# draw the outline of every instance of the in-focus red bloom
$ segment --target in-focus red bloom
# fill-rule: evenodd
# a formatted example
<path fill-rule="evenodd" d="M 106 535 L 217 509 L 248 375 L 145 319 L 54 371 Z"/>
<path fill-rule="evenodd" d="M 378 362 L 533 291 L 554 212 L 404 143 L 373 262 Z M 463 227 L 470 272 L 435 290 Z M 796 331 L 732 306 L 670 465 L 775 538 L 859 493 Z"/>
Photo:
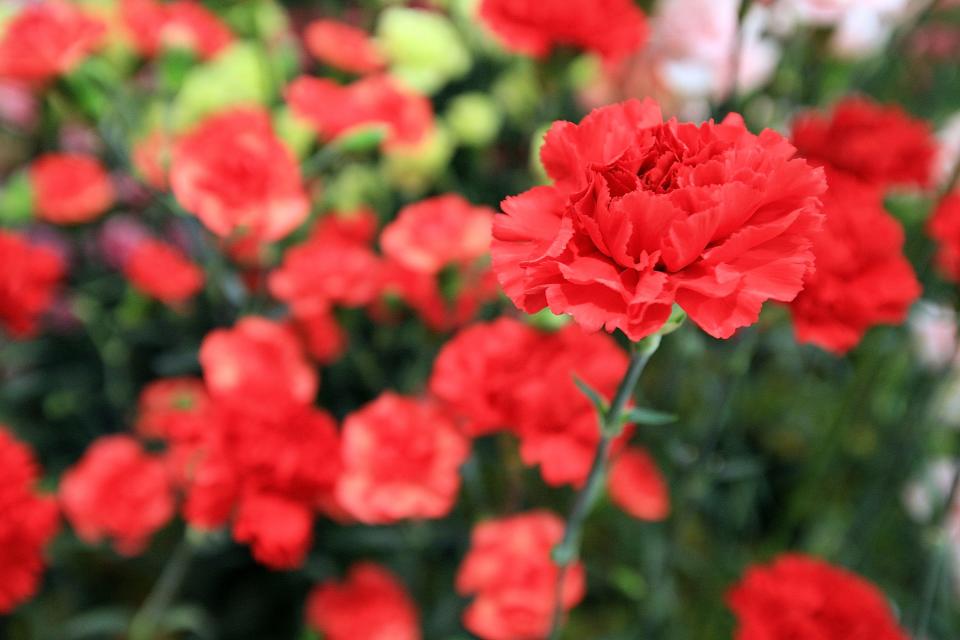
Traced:
<path fill-rule="evenodd" d="M 23 236 L 12 232 L 0 230 L 0 263 L 3 267 L 0 271 L 0 324 L 12 337 L 23 338 L 34 335 L 40 317 L 50 306 L 62 281 L 65 270 L 64 262 L 57 252 L 45 246 L 33 243 Z"/>
<path fill-rule="evenodd" d="M 908 640 L 909 636 L 899 627 L 883 594 L 874 586 L 859 576 L 816 559 L 798 554 L 783 554 L 767 566 L 757 566 L 748 570 L 741 582 L 730 590 L 726 598 L 738 621 L 735 640 L 767 640 L 773 638 L 789 638 L 793 640 Z"/>
<path fill-rule="evenodd" d="M 237 541 L 250 544 L 254 557 L 260 562 L 275 569 L 292 569 L 302 565 L 311 543 L 313 522 L 310 509 L 301 503 L 280 496 L 260 493 L 251 493 L 242 498 L 233 527 L 234 537 Z"/>
<path fill-rule="evenodd" d="M 469 264 L 488 254 L 490 245 L 492 222 L 495 212 L 487 207 L 473 205 L 459 195 L 448 194 L 427 199 L 407 206 L 400 210 L 396 219 L 385 227 L 380 238 L 381 248 L 386 256 L 396 263 L 414 271 L 435 275 L 445 267 L 451 265 Z"/>
<path fill-rule="evenodd" d="M 147 545 L 151 536 L 171 519 L 174 513 L 172 485 L 164 464 L 160 459 L 146 453 L 134 438 L 123 435 L 102 437 L 92 444 L 78 463 L 64 474 L 60 486 L 59 495 L 64 513 L 80 538 L 92 544 L 110 538 L 119 554 L 138 555 Z"/>
<path fill-rule="evenodd" d="M 540 334 L 529 326 L 508 317 L 502 317 L 490 323 L 479 323 L 463 329 L 443 346 L 435 361 L 429 384 L 430 392 L 443 403 L 450 413 L 462 419 L 465 431 L 470 435 L 478 436 L 515 426 L 518 420 L 518 400 L 515 395 L 519 385 L 530 371 L 526 368 L 529 355 L 540 341 Z"/>
<path fill-rule="evenodd" d="M 334 20 L 323 19 L 311 22 L 306 28 L 304 35 L 304 42 L 309 53 L 323 63 L 342 70 L 359 74 L 373 73 L 382 70 L 385 66 L 386 62 L 375 43 L 365 31 L 342 22 Z"/>
<path fill-rule="evenodd" d="M 137 245 L 124 266 L 124 273 L 134 287 L 141 292 L 169 304 L 185 302 L 203 288 L 204 272 L 174 246 L 158 240 L 145 240 Z"/>
<path fill-rule="evenodd" d="M 305 358 L 296 336 L 285 327 L 264 318 L 246 317 L 237 322 L 233 329 L 217 329 L 208 334 L 201 345 L 199 357 L 207 387 L 212 396 L 229 404 L 243 407 L 254 413 L 276 413 L 282 406 L 310 404 L 315 396 L 318 385 L 318 375 Z"/>
<path fill-rule="evenodd" d="M 329 640 L 417 640 L 421 637 L 416 606 L 404 587 L 397 578 L 384 568 L 371 562 L 362 562 L 352 566 L 345 580 L 339 584 L 332 581 L 317 585 L 309 596 L 306 607 L 306 617 L 309 625 Z"/>
<path fill-rule="evenodd" d="M 960 191 L 955 191 L 944 198 L 937 207 L 930 219 L 928 225 L 928 234 L 938 242 L 937 264 L 942 274 L 954 282 L 960 281 Z"/>
<path fill-rule="evenodd" d="M 621 330 L 634 342 L 660 330 L 677 302 L 694 322 L 713 337 L 728 338 L 739 328 L 755 323 L 765 300 L 791 301 L 801 289 L 804 276 L 813 268 L 812 238 L 821 224 L 819 195 L 826 189 L 822 172 L 793 157 L 796 151 L 782 136 L 768 129 L 757 136 L 747 131 L 739 117 L 730 117 L 721 124 L 664 122 L 654 102 L 636 100 L 595 110 L 578 125 L 557 121 L 548 132 L 540 157 L 555 184 L 535 188 L 503 202 L 504 215 L 495 217 L 492 248 L 494 269 L 509 298 L 529 314 L 548 307 L 556 314 L 570 313 L 586 330 Z"/>
<path fill-rule="evenodd" d="M 867 330 L 878 323 L 899 324 L 905 321 L 910 305 L 921 295 L 921 287 L 908 260 L 903 255 L 904 233 L 899 223 L 884 209 L 881 189 L 833 170 L 827 170 L 829 189 L 822 199 L 826 219 L 824 230 L 815 238 L 816 271 L 806 277 L 803 290 L 790 305 L 797 337 L 800 342 L 811 342 L 840 355 L 858 344 Z"/>
<path fill-rule="evenodd" d="M 72 70 L 100 45 L 106 30 L 103 23 L 87 15 L 75 4 L 61 0 L 48 0 L 44 2 L 29 3 L 4 26 L 0 41 L 0 78 L 14 80 L 34 84 L 43 83 Z"/>
<path fill-rule="evenodd" d="M 609 60 L 614 60 L 638 50 L 646 42 L 648 31 L 645 15 L 632 0 L 482 0 L 479 9 L 479 17 L 509 50 L 537 57 L 547 56 L 554 47 L 569 45 L 597 53 Z"/>
<path fill-rule="evenodd" d="M 552 548 L 562 539 L 564 523 L 558 516 L 545 511 L 536 511 L 482 523 L 473 530 L 470 548 L 459 570 L 456 585 L 458 592 L 466 596 L 476 596 L 464 614 L 464 623 L 469 631 L 484 640 L 532 640 L 545 638 L 550 628 L 559 569 L 551 557 Z M 578 562 L 568 567 L 561 600 L 566 611 L 572 608 L 583 598 L 585 590 L 585 573 L 583 565 Z"/>
<path fill-rule="evenodd" d="M 35 493 L 35 485 L 40 475 L 40 470 L 30 449 L 14 439 L 5 426 L 0 425 L 0 615 L 7 614 L 36 593 L 44 567 L 43 550 L 58 531 L 58 513 L 55 499 Z"/>
<path fill-rule="evenodd" d="M 460 486 L 459 468 L 469 454 L 469 442 L 446 414 L 427 402 L 386 392 L 364 407 L 346 417 L 343 428 L 341 447 L 343 470 L 336 487 L 336 496 L 339 503 L 353 518 L 368 524 L 385 524 L 407 519 L 443 518 L 452 508 Z"/>
<path fill-rule="evenodd" d="M 170 181 L 174 195 L 183 207 L 197 216 L 209 230 L 220 236 L 235 239 L 251 237 L 261 241 L 272 241 L 284 237 L 301 224 L 309 214 L 309 202 L 302 183 L 299 168 L 292 154 L 275 135 L 267 111 L 257 108 L 240 108 L 214 115 L 201 122 L 195 129 L 179 139 L 174 148 L 170 172 Z"/>
<path fill-rule="evenodd" d="M 418 143 L 433 127 L 433 113 L 430 101 L 426 98 L 402 88 L 386 75 L 371 75 L 343 87 L 330 79 L 302 76 L 293 81 L 286 89 L 286 99 L 294 113 L 311 124 L 322 138 L 331 140 L 360 127 L 373 126 L 386 128 L 386 145 L 410 145 Z"/>
<path fill-rule="evenodd" d="M 658 521 L 667 517 L 670 509 L 670 496 L 668 486 L 654 460 L 645 449 L 631 447 L 616 456 L 611 467 L 609 482 L 610 499 L 628 514 L 641 520 Z"/>
<path fill-rule="evenodd" d="M 124 26 L 129 33 L 135 47 L 144 56 L 153 57 L 170 48 L 186 48 L 203 59 L 211 58 L 231 43 L 233 39 L 232 33 L 222 21 L 200 3 L 192 0 L 179 0 L 163 4 L 154 0 L 122 0 L 120 13 Z"/>
<path fill-rule="evenodd" d="M 110 177 L 96 158 L 80 154 L 49 153 L 40 156 L 30 167 L 29 174 L 33 191 L 35 211 L 39 219 L 56 224 L 74 224 L 88 222 L 101 216 L 114 203 L 115 193 Z"/>
<path fill-rule="evenodd" d="M 910 117 L 898 106 L 877 104 L 865 98 L 849 98 L 836 104 L 830 114 L 808 113 L 797 118 L 793 124 L 792 141 L 802 156 L 816 163 L 830 165 L 863 180 L 887 187 L 897 185 L 928 185 L 932 177 L 937 149 L 937 144 L 928 122 Z"/>

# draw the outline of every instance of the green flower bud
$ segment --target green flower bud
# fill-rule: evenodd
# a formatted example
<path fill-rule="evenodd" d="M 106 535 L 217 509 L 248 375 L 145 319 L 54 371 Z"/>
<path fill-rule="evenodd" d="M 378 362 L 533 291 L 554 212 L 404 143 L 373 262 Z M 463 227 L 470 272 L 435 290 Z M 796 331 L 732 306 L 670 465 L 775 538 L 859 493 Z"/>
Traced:
<path fill-rule="evenodd" d="M 461 77 L 468 72 L 472 64 L 471 56 L 461 36 L 447 17 L 437 13 L 423 10 L 396 7 L 387 9 L 381 14 L 377 27 L 377 35 L 380 46 L 391 64 L 391 73 L 410 87 L 423 93 L 433 94 L 450 80 Z"/>
<path fill-rule="evenodd" d="M 452 100 L 446 112 L 446 121 L 454 135 L 460 143 L 469 146 L 480 147 L 490 144 L 496 137 L 502 125 L 502 114 L 496 103 L 485 94 L 478 92 L 460 94 Z"/>
<path fill-rule="evenodd" d="M 540 91 L 534 67 L 528 60 L 519 62 L 501 74 L 494 83 L 492 91 L 494 96 L 512 121 L 524 124 L 528 122 L 534 115 L 541 99 Z"/>
<path fill-rule="evenodd" d="M 327 182 L 325 196 L 326 203 L 329 208 L 339 211 L 352 211 L 380 200 L 385 190 L 383 177 L 375 167 L 362 164 L 346 164 L 342 170 Z"/>
<path fill-rule="evenodd" d="M 25 171 L 21 171 L 9 179 L 0 190 L 0 223 L 7 225 L 16 225 L 28 222 L 32 218 L 33 204 L 33 190 L 28 175 Z"/>
<path fill-rule="evenodd" d="M 273 120 L 274 127 L 277 134 L 298 159 L 302 159 L 306 157 L 316 138 L 315 130 L 307 123 L 296 115 L 287 107 L 282 107 L 277 112 Z"/>
<path fill-rule="evenodd" d="M 428 190 L 438 176 L 442 174 L 449 162 L 454 152 L 452 137 L 442 125 L 438 124 L 419 144 L 403 147 L 392 147 L 383 159 L 383 169 L 388 180 L 399 189 L 410 195 L 418 195 Z"/>
<path fill-rule="evenodd" d="M 545 140 L 545 136 L 551 125 L 543 125 L 536 130 L 531 140 L 529 165 L 531 171 L 538 182 L 544 184 L 549 183 L 550 179 L 542 163 L 540 153 Z"/>

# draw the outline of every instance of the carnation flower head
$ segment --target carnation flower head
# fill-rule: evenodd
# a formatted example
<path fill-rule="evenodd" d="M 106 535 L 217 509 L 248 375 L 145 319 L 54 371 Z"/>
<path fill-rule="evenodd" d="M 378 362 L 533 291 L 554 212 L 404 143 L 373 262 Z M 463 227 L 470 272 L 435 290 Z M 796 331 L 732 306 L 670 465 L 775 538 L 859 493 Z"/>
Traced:
<path fill-rule="evenodd" d="M 72 70 L 100 46 L 106 33 L 106 27 L 102 22 L 85 14 L 83 10 L 74 3 L 63 0 L 47 0 L 43 2 L 27 3 L 0 31 L 0 79 L 12 80 L 33 84 L 45 83 Z"/>
<path fill-rule="evenodd" d="M 633 0 L 482 0 L 479 6 L 479 17 L 505 47 L 511 51 L 542 58 L 558 46 L 572 46 L 599 54 L 608 60 L 614 60 L 639 49 L 646 41 L 648 30 L 645 15 Z"/>
<path fill-rule="evenodd" d="M 236 540 L 250 545 L 255 559 L 267 566 L 277 569 L 293 569 L 302 565 L 311 544 L 313 522 L 311 509 L 303 504 L 278 495 L 254 492 L 246 495 L 241 500 L 233 526 L 233 535 Z"/>
<path fill-rule="evenodd" d="M 125 435 L 104 436 L 91 445 L 79 462 L 65 473 L 61 482 L 59 495 L 64 513 L 80 538 L 89 543 L 95 543 L 108 538 L 120 554 L 137 555 L 146 547 L 151 536 L 173 517 L 175 508 L 172 483 L 162 460 L 147 453 L 134 438 Z"/>
<path fill-rule="evenodd" d="M 826 187 L 821 171 L 794 157 L 795 149 L 780 135 L 767 129 L 757 136 L 747 131 L 739 117 L 730 116 L 722 124 L 664 122 L 655 102 L 635 100 L 595 110 L 579 124 L 556 122 L 547 134 L 540 156 L 554 185 L 537 187 L 503 202 L 504 215 L 495 217 L 492 248 L 493 266 L 506 293 L 519 308 L 531 314 L 547 307 L 557 314 L 568 313 L 588 331 L 621 329 L 633 342 L 657 332 L 667 321 L 676 302 L 702 330 L 717 338 L 729 338 L 738 328 L 755 323 L 766 300 L 791 301 L 801 289 L 804 276 L 813 268 L 812 240 L 822 222 L 819 197 Z"/>
<path fill-rule="evenodd" d="M 48 153 L 42 155 L 34 161 L 29 170 L 30 181 L 33 190 L 36 216 L 41 220 L 55 224 L 77 224 L 91 221 L 99 217 L 111 207 L 115 199 L 115 191 L 109 176 L 97 159 L 89 155 L 64 153 Z"/>
<path fill-rule="evenodd" d="M 183 303 L 202 289 L 204 281 L 203 271 L 192 262 L 177 248 L 167 243 L 157 240 L 148 239 L 141 242 L 135 247 L 124 266 L 124 274 L 133 286 L 142 293 L 168 304 Z"/>
<path fill-rule="evenodd" d="M 44 568 L 44 549 L 58 531 L 58 512 L 55 499 L 37 494 L 35 486 L 40 476 L 40 470 L 30 449 L 15 439 L 6 426 L 0 424 L 0 615 L 8 614 L 37 592 Z"/>
<path fill-rule="evenodd" d="M 433 110 L 429 100 L 401 86 L 384 73 L 362 78 L 348 85 L 341 85 L 329 79 L 302 76 L 294 80 L 286 89 L 286 99 L 293 112 L 310 124 L 322 139 L 331 140 L 362 127 L 382 127 L 386 134 L 385 143 L 386 147 L 414 145 L 422 141 L 433 128 Z"/>
<path fill-rule="evenodd" d="M 534 511 L 484 522 L 476 526 L 472 534 L 470 547 L 459 569 L 455 586 L 459 594 L 474 597 L 463 616 L 464 624 L 469 631 L 483 640 L 508 640 L 545 638 L 549 632 L 555 602 L 559 568 L 551 556 L 552 549 L 563 538 L 564 521 L 548 511 Z M 583 598 L 585 590 L 585 571 L 581 562 L 575 562 L 567 568 L 561 596 L 563 608 L 568 611 Z"/>
<path fill-rule="evenodd" d="M 797 337 L 800 342 L 810 342 L 841 355 L 858 344 L 868 329 L 876 324 L 902 324 L 906 319 L 910 306 L 921 295 L 921 288 L 912 267 L 903 254 L 904 234 L 899 222 L 884 209 L 881 189 L 834 170 L 827 170 L 829 190 L 823 197 L 825 223 L 823 232 L 816 237 L 814 248 L 817 270 L 806 278 L 803 290 L 790 305 Z"/>
<path fill-rule="evenodd" d="M 344 422 L 341 447 L 343 470 L 336 487 L 336 498 L 342 508 L 352 517 L 367 524 L 386 524 L 408 519 L 441 518 L 452 510 L 460 485 L 459 468 L 469 455 L 469 442 L 450 418 L 436 406 L 426 401 L 385 392 L 372 402 L 347 416 Z"/>
<path fill-rule="evenodd" d="M 60 255 L 53 249 L 33 242 L 20 234 L 10 231 L 0 230 L 0 264 L 4 265 L 0 272 L 0 326 L 14 338 L 27 338 L 35 333 L 41 315 L 52 305 L 65 273 L 65 264 Z"/>
<path fill-rule="evenodd" d="M 364 30 L 336 20 L 320 19 L 307 24 L 304 34 L 304 43 L 308 52 L 319 61 L 332 67 L 345 71 L 358 74 L 368 74 L 380 71 L 386 66 L 386 60 L 373 39 Z"/>
<path fill-rule="evenodd" d="M 640 520 L 657 521 L 665 519 L 670 512 L 670 495 L 668 486 L 652 456 L 644 448 L 628 447 L 615 457 L 611 466 L 609 481 L 610 499 L 628 514 Z"/>
<path fill-rule="evenodd" d="M 952 282 L 960 282 L 960 191 L 954 191 L 943 198 L 929 220 L 927 229 L 930 236 L 936 240 L 938 244 L 936 261 L 941 273 Z"/>
<path fill-rule="evenodd" d="M 727 600 L 737 619 L 738 624 L 734 640 L 766 640 L 770 638 L 790 638 L 794 640 L 908 640 L 909 636 L 898 625 L 883 594 L 874 586 L 859 576 L 815 558 L 797 554 L 783 554 L 768 565 L 751 567 L 741 581 L 728 592 Z"/>
<path fill-rule="evenodd" d="M 307 598 L 306 616 L 309 626 L 323 634 L 329 640 L 419 640 L 421 636 L 416 605 L 401 582 L 385 568 L 371 562 L 361 562 L 352 566 L 343 582 L 329 581 L 316 586 Z"/>
<path fill-rule="evenodd" d="M 925 186 L 929 184 L 933 175 L 937 151 L 937 144 L 929 124 L 922 120 L 910 117 L 898 106 L 878 104 L 866 98 L 854 97 L 839 101 L 829 113 L 808 112 L 795 119 L 793 124 L 791 140 L 803 157 L 818 164 L 829 165 L 865 181 L 877 184 L 883 187 L 916 185 Z"/>
<path fill-rule="evenodd" d="M 195 0 L 179 0 L 165 3 L 154 0 L 122 0 L 120 10 L 121 19 L 136 49 L 144 56 L 155 57 L 168 48 L 178 48 L 187 49 L 203 59 L 211 58 L 228 46 L 234 40 L 231 31 L 217 16 Z"/>
<path fill-rule="evenodd" d="M 184 208 L 198 217 L 209 230 L 218 236 L 235 240 L 251 238 L 259 242 L 274 241 L 284 237 L 305 221 L 309 211 L 309 201 L 301 180 L 300 170 L 293 155 L 274 133 L 268 113 L 263 108 L 234 108 L 209 117 L 177 141 L 173 151 L 169 179 L 175 197 Z"/>

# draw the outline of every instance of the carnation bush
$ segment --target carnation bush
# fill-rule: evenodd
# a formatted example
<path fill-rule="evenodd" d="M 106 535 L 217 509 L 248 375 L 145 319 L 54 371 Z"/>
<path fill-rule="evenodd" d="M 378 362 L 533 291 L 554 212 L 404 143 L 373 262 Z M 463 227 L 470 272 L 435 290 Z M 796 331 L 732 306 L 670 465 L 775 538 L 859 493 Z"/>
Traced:
<path fill-rule="evenodd" d="M 264 640 L 952 640 L 960 635 L 960 337 L 960 3 L 946 0 L 360 0 L 8 0 L 0 8 L 0 640 Z"/>

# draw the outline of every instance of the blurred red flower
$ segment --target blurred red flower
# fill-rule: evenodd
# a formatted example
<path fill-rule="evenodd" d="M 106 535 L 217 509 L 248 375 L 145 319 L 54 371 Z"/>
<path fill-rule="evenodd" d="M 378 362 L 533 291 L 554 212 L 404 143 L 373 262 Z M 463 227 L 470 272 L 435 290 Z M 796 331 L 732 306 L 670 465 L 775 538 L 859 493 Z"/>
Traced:
<path fill-rule="evenodd" d="M 800 116 L 793 122 L 792 141 L 802 156 L 816 163 L 828 165 L 851 174 L 862 180 L 886 187 L 898 185 L 928 185 L 932 178 L 937 145 L 928 123 L 924 120 L 912 118 L 897 106 L 877 104 L 865 98 L 848 98 L 836 104 L 829 114 L 810 112 Z"/>
<path fill-rule="evenodd" d="M 960 191 L 955 191 L 946 196 L 939 204 L 929 220 L 927 229 L 930 236 L 938 242 L 937 265 L 944 276 L 954 282 L 960 281 Z"/>
<path fill-rule="evenodd" d="M 201 346 L 199 357 L 207 387 L 213 397 L 232 406 L 240 407 L 254 415 L 275 414 L 285 407 L 311 404 L 318 388 L 318 375 L 305 358 L 296 336 L 282 325 L 260 317 L 246 317 L 237 322 L 233 329 L 217 329 L 207 334 Z"/>
<path fill-rule="evenodd" d="M 383 127 L 386 131 L 385 145 L 416 145 L 433 127 L 433 110 L 429 100 L 400 86 L 386 75 L 372 75 L 343 86 L 329 79 L 303 76 L 296 79 L 287 87 L 286 98 L 293 112 L 311 124 L 322 138 L 332 140 L 350 131 L 369 126 Z"/>
<path fill-rule="evenodd" d="M 407 206 L 400 210 L 396 218 L 384 228 L 380 238 L 380 244 L 385 255 L 394 262 L 414 271 L 435 275 L 445 267 L 451 265 L 469 264 L 489 253 L 492 222 L 495 212 L 487 207 L 475 206 L 457 194 L 448 194 L 427 199 Z"/>
<path fill-rule="evenodd" d="M 505 215 L 495 217 L 492 250 L 494 268 L 505 291 L 518 307 L 531 314 L 548 306 L 555 314 L 570 313 L 586 330 L 621 330 L 633 341 L 657 332 L 667 320 L 676 301 L 697 325 L 713 337 L 728 338 L 739 328 L 755 323 L 766 300 L 791 301 L 801 289 L 804 276 L 813 268 L 812 238 L 821 225 L 819 196 L 825 188 L 822 172 L 793 157 L 796 150 L 777 133 L 767 130 L 756 136 L 747 131 L 739 117 L 730 117 L 721 124 L 663 122 L 659 108 L 651 101 L 630 101 L 593 111 L 578 125 L 566 122 L 553 123 L 540 156 L 555 185 L 536 188 L 503 201 Z"/>
<path fill-rule="evenodd" d="M 122 435 L 101 437 L 89 447 L 80 461 L 65 473 L 61 481 L 59 495 L 64 513 L 80 538 L 90 543 L 96 543 L 106 538 L 111 540 L 117 552 L 126 555 L 137 555 L 148 545 L 150 537 L 173 517 L 175 508 L 172 484 L 164 464 L 159 458 L 147 454 L 133 437 Z"/>
<path fill-rule="evenodd" d="M 131 160 L 137 172 L 148 186 L 161 191 L 168 189 L 168 175 L 172 145 L 171 137 L 162 130 L 156 130 L 136 141 L 133 146 L 131 153 Z"/>
<path fill-rule="evenodd" d="M 669 488 L 654 460 L 644 448 L 628 447 L 614 458 L 610 471 L 609 490 L 611 500 L 628 514 L 640 520 L 657 521 L 665 519 L 670 512 L 670 497 Z"/>
<path fill-rule="evenodd" d="M 348 343 L 348 336 L 346 332 L 340 325 L 332 311 L 327 309 L 316 312 L 296 314 L 291 319 L 291 326 L 300 338 L 306 352 L 319 364 L 329 364 L 339 359 L 347 349 Z"/>
<path fill-rule="evenodd" d="M 278 495 L 263 493 L 250 493 L 241 498 L 233 528 L 234 537 L 237 541 L 249 544 L 256 560 L 274 569 L 292 569 L 302 565 L 311 544 L 313 521 L 310 509 L 302 504 Z"/>
<path fill-rule="evenodd" d="M 237 240 L 247 237 L 262 241 L 273 241 L 284 237 L 306 220 L 310 206 L 294 156 L 275 135 L 268 112 L 259 108 L 239 108 L 209 117 L 190 132 L 178 140 L 174 147 L 169 177 L 174 195 L 183 207 L 198 217 L 208 229 L 219 236 Z"/>
<path fill-rule="evenodd" d="M 124 266 L 124 274 L 136 289 L 147 295 L 169 304 L 181 303 L 190 298 L 203 288 L 204 273 L 178 249 L 164 242 L 156 240 L 144 240 L 135 247 Z"/>
<path fill-rule="evenodd" d="M 8 231 L 0 230 L 0 263 L 3 267 L 0 271 L 0 325 L 14 338 L 25 338 L 34 334 L 41 314 L 48 310 L 61 284 L 65 270 L 63 259 L 52 249 L 32 242 L 22 235 Z"/>
<path fill-rule="evenodd" d="M 905 321 L 910 306 L 921 295 L 921 288 L 912 267 L 903 254 L 904 233 L 899 223 L 884 209 L 881 189 L 829 168 L 827 174 L 829 188 L 822 200 L 826 219 L 824 229 L 815 239 L 816 271 L 806 277 L 803 290 L 790 305 L 797 337 L 800 342 L 810 342 L 841 355 L 858 344 L 869 328 L 879 323 L 899 324 Z"/>
<path fill-rule="evenodd" d="M 909 636 L 899 627 L 883 594 L 872 584 L 850 572 L 830 565 L 820 560 L 798 554 L 784 554 L 775 559 L 771 565 L 750 568 L 742 580 L 729 591 L 727 600 L 738 621 L 735 640 L 766 640 L 770 638 L 790 638 L 794 640 L 907 640 Z"/>
<path fill-rule="evenodd" d="M 208 395 L 203 381 L 198 378 L 182 377 L 156 380 L 143 388 L 139 396 L 136 430 L 142 437 L 168 440 L 178 442 L 195 442 L 202 438 L 205 431 L 210 428 L 211 400 Z"/>
<path fill-rule="evenodd" d="M 368 562 L 362 562 L 352 566 L 345 580 L 341 583 L 327 582 L 316 586 L 307 598 L 306 617 L 309 625 L 329 640 L 417 640 L 421 638 L 416 605 L 398 579 L 381 566 Z"/>
<path fill-rule="evenodd" d="M 547 56 L 555 47 L 569 45 L 597 53 L 609 60 L 614 60 L 640 49 L 646 41 L 649 32 L 644 12 L 631 0 L 482 0 L 479 7 L 479 17 L 509 50 L 523 54 L 539 57 Z"/>
<path fill-rule="evenodd" d="M 47 153 L 36 159 L 28 170 L 34 196 L 35 215 L 40 219 L 55 224 L 74 224 L 88 222 L 99 217 L 114 204 L 115 192 L 110 177 L 96 158 L 80 154 L 56 153 Z"/>
<path fill-rule="evenodd" d="M 57 505 L 55 499 L 36 493 L 35 488 L 41 472 L 30 449 L 16 440 L 4 425 L 0 424 L 0 615 L 9 613 L 36 593 L 44 568 L 44 549 L 59 529 Z"/>
<path fill-rule="evenodd" d="M 61 0 L 48 0 L 44 2 L 28 3 L 6 24 L 0 37 L 0 78 L 14 80 L 34 84 L 43 83 L 72 70 L 100 45 L 106 32 L 105 24 L 87 15 L 75 4 Z"/>
<path fill-rule="evenodd" d="M 163 4 L 154 0 L 122 0 L 120 15 L 134 45 L 143 56 L 152 57 L 169 48 L 185 48 L 205 59 L 212 57 L 230 44 L 233 39 L 231 31 L 219 18 L 200 3 L 190 0 L 179 0 Z"/>
<path fill-rule="evenodd" d="M 443 518 L 452 509 L 460 486 L 459 468 L 469 455 L 469 441 L 457 428 L 449 417 L 435 406 L 424 401 L 385 392 L 372 402 L 347 416 L 344 422 L 341 447 L 343 470 L 336 487 L 336 496 L 339 503 L 352 517 L 366 524 L 385 524 L 407 519 Z"/>
<path fill-rule="evenodd" d="M 341 70 L 361 74 L 370 74 L 381 70 L 386 66 L 386 61 L 369 35 L 361 29 L 336 20 L 322 19 L 311 22 L 306 28 L 304 35 L 304 41 L 307 51 L 318 60 L 323 63 Z"/>
<path fill-rule="evenodd" d="M 560 518 L 546 511 L 535 511 L 480 523 L 473 531 L 470 548 L 459 570 L 456 585 L 458 592 L 466 596 L 475 596 L 464 615 L 464 623 L 468 630 L 483 640 L 531 640 L 545 638 L 549 631 L 555 600 L 559 568 L 552 559 L 550 552 L 563 536 L 564 524 Z M 585 573 L 583 565 L 578 562 L 569 567 L 565 577 L 562 602 L 565 609 L 570 610 L 583 598 L 585 590 Z"/>

